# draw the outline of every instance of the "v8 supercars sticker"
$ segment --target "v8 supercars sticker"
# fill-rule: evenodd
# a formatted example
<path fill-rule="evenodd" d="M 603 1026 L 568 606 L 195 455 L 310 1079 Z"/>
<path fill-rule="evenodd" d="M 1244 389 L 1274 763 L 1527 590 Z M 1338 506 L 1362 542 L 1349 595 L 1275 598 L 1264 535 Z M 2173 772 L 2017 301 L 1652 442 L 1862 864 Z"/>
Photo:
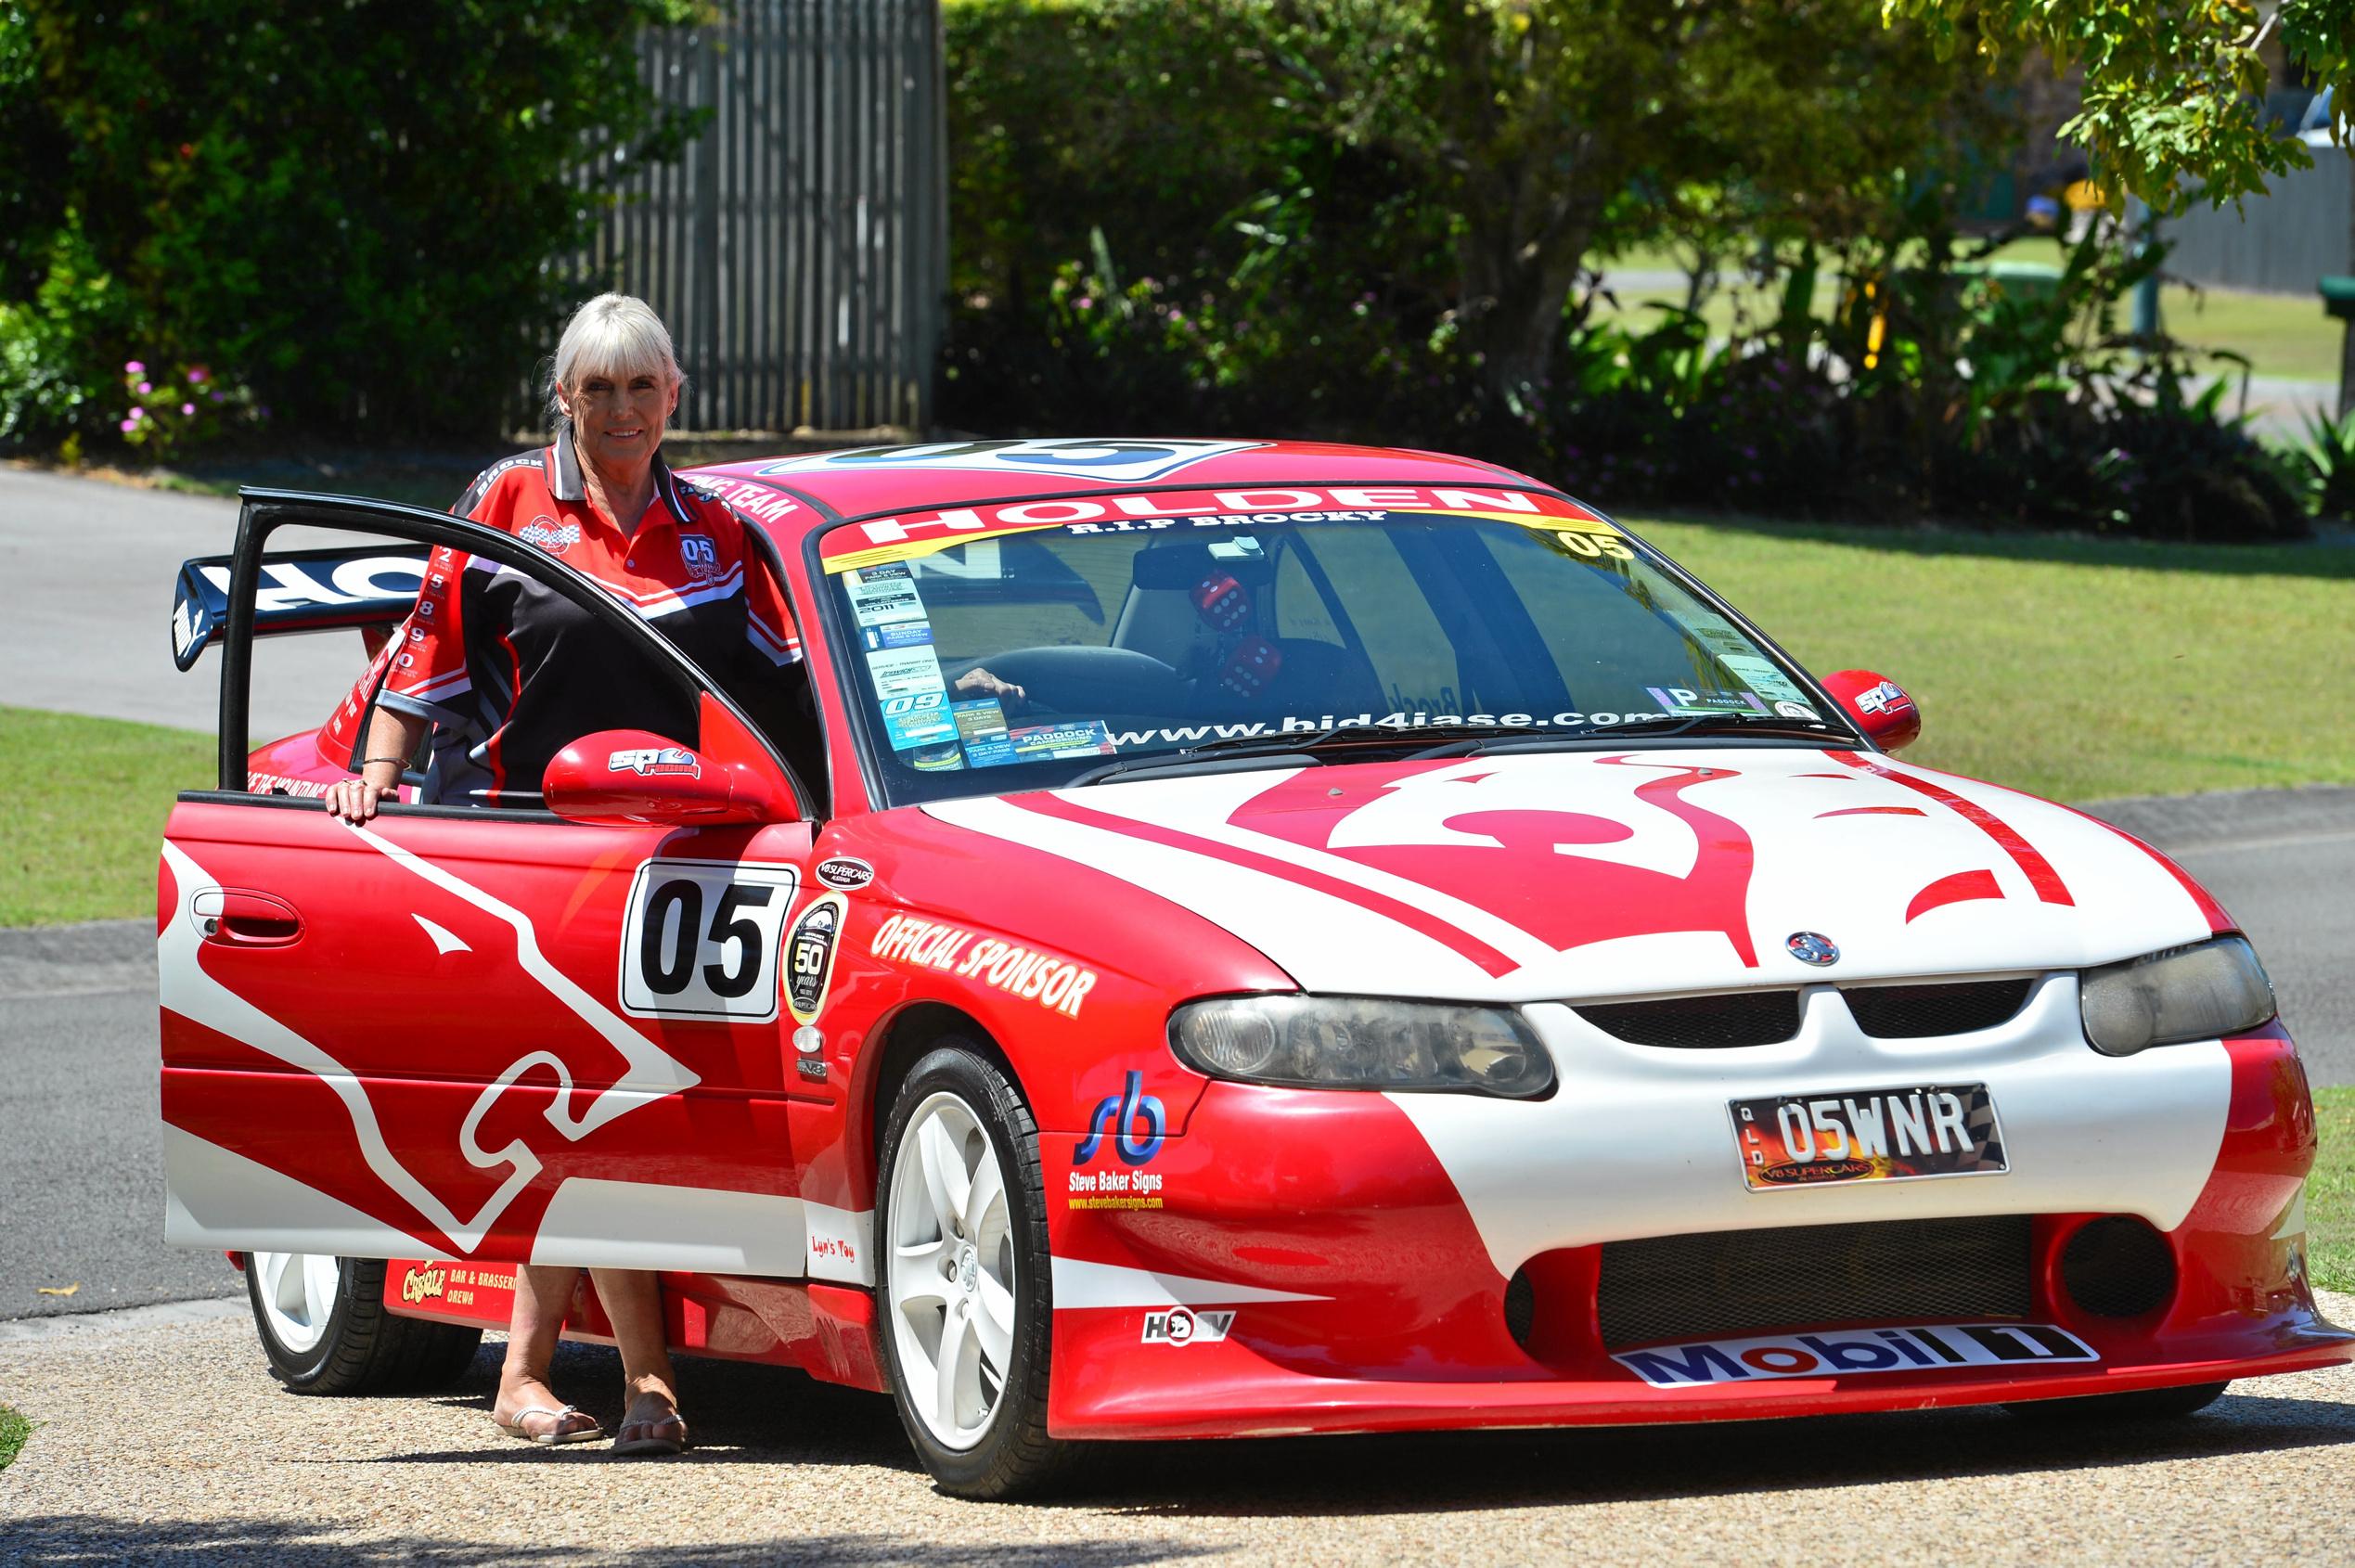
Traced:
<path fill-rule="evenodd" d="M 624 1010 L 631 1016 L 766 1022 L 779 1015 L 779 939 L 798 886 L 799 871 L 790 865 L 655 858 L 640 867 L 632 885 L 622 945 L 621 997 Z"/>

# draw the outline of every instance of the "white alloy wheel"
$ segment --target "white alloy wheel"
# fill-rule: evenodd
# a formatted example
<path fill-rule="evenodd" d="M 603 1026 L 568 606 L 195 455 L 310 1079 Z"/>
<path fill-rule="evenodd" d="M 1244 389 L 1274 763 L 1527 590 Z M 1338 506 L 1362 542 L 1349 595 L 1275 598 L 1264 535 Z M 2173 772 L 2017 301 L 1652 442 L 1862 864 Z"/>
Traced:
<path fill-rule="evenodd" d="M 287 1352 L 300 1356 L 315 1348 L 325 1334 L 338 1298 L 339 1260 L 335 1255 L 257 1253 L 250 1255 L 248 1267 L 255 1271 L 258 1287 L 253 1296 L 270 1330 Z"/>
<path fill-rule="evenodd" d="M 998 1152 L 979 1117 L 960 1096 L 944 1090 L 923 1100 L 907 1125 L 894 1169 L 888 1209 L 890 1317 L 907 1401 L 936 1441 L 951 1450 L 969 1450 L 984 1437 L 1000 1405 L 1012 1358 L 1017 1297 L 1016 1244 Z"/>

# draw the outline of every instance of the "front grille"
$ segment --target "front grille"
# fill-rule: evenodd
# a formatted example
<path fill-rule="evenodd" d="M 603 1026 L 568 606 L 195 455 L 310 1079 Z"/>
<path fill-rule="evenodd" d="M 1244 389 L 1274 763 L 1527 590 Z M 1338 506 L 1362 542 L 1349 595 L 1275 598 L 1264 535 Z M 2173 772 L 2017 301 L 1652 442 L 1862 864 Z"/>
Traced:
<path fill-rule="evenodd" d="M 1860 1321 L 1935 1323 L 2025 1317 L 2032 1304 L 2029 1220 L 2026 1215 L 1877 1222 L 1718 1232 L 1606 1243 L 1602 1251 L 1598 1303 L 1602 1338 L 1609 1348 Z"/>
<path fill-rule="evenodd" d="M 1843 987 L 1841 993 L 1860 1028 L 1868 1035 L 1882 1038 L 1913 1038 L 1959 1035 L 1995 1026 L 2016 1015 L 2026 999 L 2033 981 L 2024 978 L 1960 983 Z"/>
<path fill-rule="evenodd" d="M 1583 1019 L 1614 1036 L 1633 1044 L 1686 1048 L 1720 1048 L 1776 1043 L 1792 1039 L 1797 1033 L 1800 1012 L 1797 991 L 1773 991 L 1678 997 L 1651 1001 L 1581 1005 L 1575 1009 Z"/>

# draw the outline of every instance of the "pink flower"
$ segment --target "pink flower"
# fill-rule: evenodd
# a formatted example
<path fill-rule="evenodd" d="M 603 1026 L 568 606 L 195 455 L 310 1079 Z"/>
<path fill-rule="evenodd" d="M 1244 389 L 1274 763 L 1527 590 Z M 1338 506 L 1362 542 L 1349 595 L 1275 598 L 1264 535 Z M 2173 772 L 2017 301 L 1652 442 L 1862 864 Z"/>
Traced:
<path fill-rule="evenodd" d="M 199 366 L 189 367 L 186 378 L 191 385 L 200 385 L 206 380 L 209 373 L 206 367 Z"/>
<path fill-rule="evenodd" d="M 185 416 L 191 416 L 197 411 L 194 403 L 184 403 L 181 406 L 181 413 Z"/>
<path fill-rule="evenodd" d="M 153 390 L 152 384 L 145 379 L 138 384 L 137 391 L 143 395 L 151 393 Z"/>
<path fill-rule="evenodd" d="M 143 375 L 145 370 L 143 363 L 135 360 L 125 362 L 124 368 L 125 374 L 134 375 Z"/>
<path fill-rule="evenodd" d="M 129 411 L 128 419 L 135 422 L 145 418 L 145 409 L 135 405 Z"/>
<path fill-rule="evenodd" d="M 138 422 L 135 418 L 126 418 L 120 422 L 120 428 L 123 432 L 128 433 L 135 431 L 137 428 Z"/>

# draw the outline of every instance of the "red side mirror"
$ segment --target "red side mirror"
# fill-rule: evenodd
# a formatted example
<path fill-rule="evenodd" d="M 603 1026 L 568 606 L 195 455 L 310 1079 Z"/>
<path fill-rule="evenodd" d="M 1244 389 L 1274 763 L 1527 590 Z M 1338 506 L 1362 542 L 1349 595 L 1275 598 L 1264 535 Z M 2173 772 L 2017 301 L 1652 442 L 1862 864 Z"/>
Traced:
<path fill-rule="evenodd" d="M 1823 678 L 1823 687 L 1864 732 L 1884 749 L 1894 752 L 1913 741 L 1920 733 L 1921 718 L 1917 704 L 1900 686 L 1875 672 L 1847 669 Z"/>
<path fill-rule="evenodd" d="M 790 797 L 783 796 L 761 770 L 745 762 L 724 763 L 641 729 L 595 732 L 566 746 L 547 765 L 542 780 L 547 807 L 566 819 L 589 823 L 712 826 L 794 820 L 797 813 Z"/>

